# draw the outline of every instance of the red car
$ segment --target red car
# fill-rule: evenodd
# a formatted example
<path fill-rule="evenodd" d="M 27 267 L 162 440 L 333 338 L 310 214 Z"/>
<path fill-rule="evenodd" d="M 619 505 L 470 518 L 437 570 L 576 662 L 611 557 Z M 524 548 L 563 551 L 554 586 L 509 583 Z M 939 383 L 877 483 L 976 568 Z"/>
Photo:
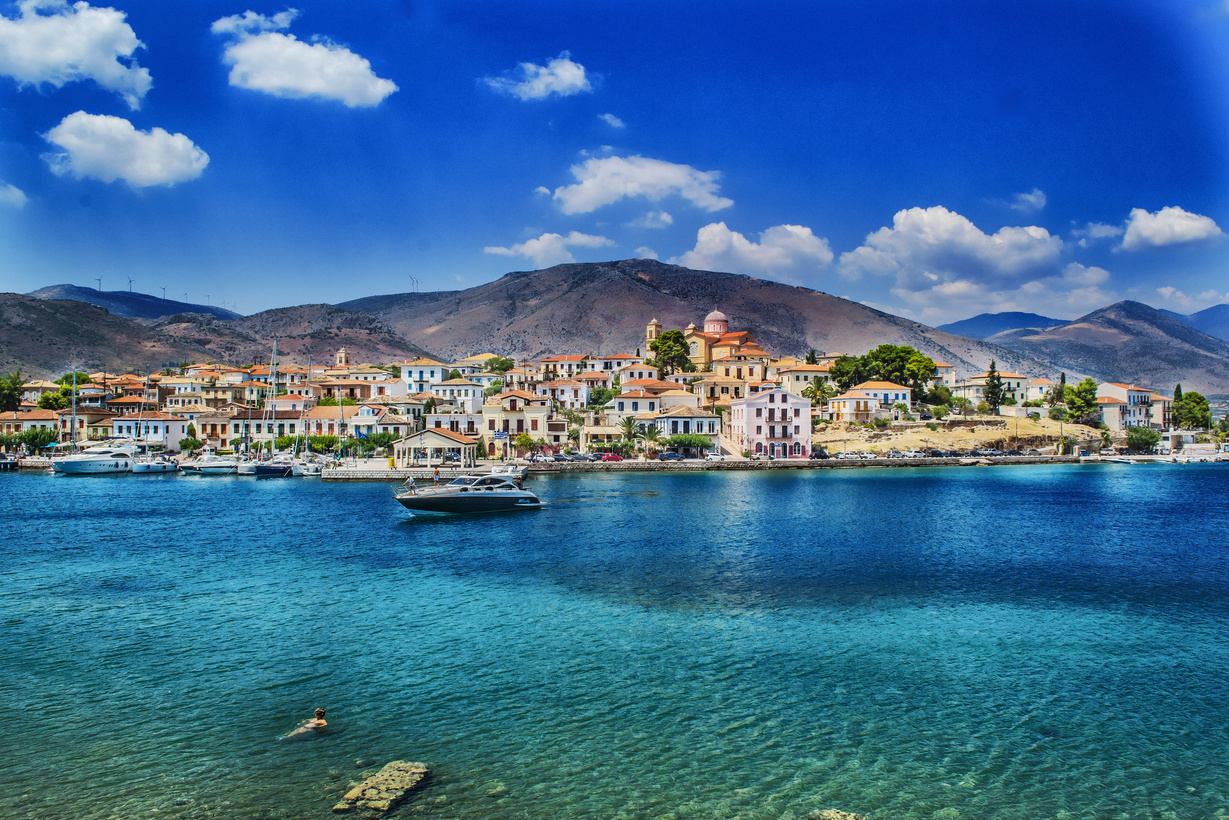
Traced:
<path fill-rule="evenodd" d="M 602 462 L 618 462 L 623 460 L 621 456 L 615 453 L 605 453 L 602 458 Z"/>

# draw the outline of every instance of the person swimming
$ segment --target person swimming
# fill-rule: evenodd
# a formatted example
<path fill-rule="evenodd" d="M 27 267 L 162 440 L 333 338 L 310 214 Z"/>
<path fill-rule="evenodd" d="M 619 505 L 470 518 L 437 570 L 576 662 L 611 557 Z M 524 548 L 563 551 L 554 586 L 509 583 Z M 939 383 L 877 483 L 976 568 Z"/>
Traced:
<path fill-rule="evenodd" d="M 327 726 L 325 718 L 326 710 L 319 707 L 314 710 L 314 718 L 302 722 L 292 731 L 283 737 L 283 739 L 310 734 Z"/>

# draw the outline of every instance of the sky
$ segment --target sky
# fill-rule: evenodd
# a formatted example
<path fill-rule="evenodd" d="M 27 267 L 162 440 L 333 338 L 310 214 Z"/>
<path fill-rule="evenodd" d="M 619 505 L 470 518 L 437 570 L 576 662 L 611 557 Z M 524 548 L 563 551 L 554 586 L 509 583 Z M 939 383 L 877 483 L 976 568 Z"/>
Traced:
<path fill-rule="evenodd" d="M 1067 320 L 1125 298 L 1189 314 L 1229 298 L 1229 0 L 750 2 L 537 2 L 296 1 L 294 6 L 224 2 L 0 0 L 0 291 L 26 292 L 59 283 L 135 291 L 248 312 L 407 291 L 457 290 L 563 262 L 646 258 L 806 286 L 934 325 L 982 313 L 1019 310 Z"/>

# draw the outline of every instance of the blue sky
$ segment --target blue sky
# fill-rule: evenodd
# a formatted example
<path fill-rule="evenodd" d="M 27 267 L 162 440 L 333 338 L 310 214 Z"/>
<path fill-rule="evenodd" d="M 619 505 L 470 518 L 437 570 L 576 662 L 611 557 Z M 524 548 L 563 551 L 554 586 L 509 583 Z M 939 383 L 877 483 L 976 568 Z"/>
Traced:
<path fill-rule="evenodd" d="M 647 257 L 804 285 L 936 325 L 985 311 L 1025 310 L 1068 319 L 1126 297 L 1189 313 L 1229 298 L 1229 0 L 785 3 L 711 2 L 298 2 L 293 5 L 132 0 L 109 5 L 29 0 L 0 6 L 0 289 L 22 292 L 61 282 L 135 290 L 250 312 L 305 302 L 334 302 L 383 293 L 472 287 L 504 274 L 558 263 Z"/>

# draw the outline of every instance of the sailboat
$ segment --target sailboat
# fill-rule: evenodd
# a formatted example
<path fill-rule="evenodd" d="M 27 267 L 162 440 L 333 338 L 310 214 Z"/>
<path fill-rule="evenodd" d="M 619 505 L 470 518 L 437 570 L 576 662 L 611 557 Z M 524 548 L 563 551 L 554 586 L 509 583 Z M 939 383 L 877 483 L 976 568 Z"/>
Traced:
<path fill-rule="evenodd" d="M 144 449 L 140 451 L 133 461 L 131 467 L 131 472 L 135 474 L 178 474 L 178 466 L 171 458 L 161 453 L 154 455 L 149 451 L 149 437 L 146 431 L 144 439 Z M 137 431 L 136 440 L 139 449 L 143 425 L 143 418 L 145 401 L 151 384 L 149 371 L 147 371 L 142 400 L 136 426 Z"/>
<path fill-rule="evenodd" d="M 289 477 L 292 473 L 292 464 L 289 456 L 282 455 L 272 456 L 274 448 L 274 440 L 270 432 L 270 452 L 272 457 L 266 461 L 258 461 L 255 465 L 255 474 L 257 478 Z M 267 424 L 266 431 L 272 430 L 273 425 L 265 421 L 270 402 L 273 406 L 273 418 L 276 422 L 277 370 L 277 350 L 276 337 L 273 341 L 273 350 L 270 370 L 271 398 L 266 401 L 266 413 L 262 413 L 262 422 Z"/>

